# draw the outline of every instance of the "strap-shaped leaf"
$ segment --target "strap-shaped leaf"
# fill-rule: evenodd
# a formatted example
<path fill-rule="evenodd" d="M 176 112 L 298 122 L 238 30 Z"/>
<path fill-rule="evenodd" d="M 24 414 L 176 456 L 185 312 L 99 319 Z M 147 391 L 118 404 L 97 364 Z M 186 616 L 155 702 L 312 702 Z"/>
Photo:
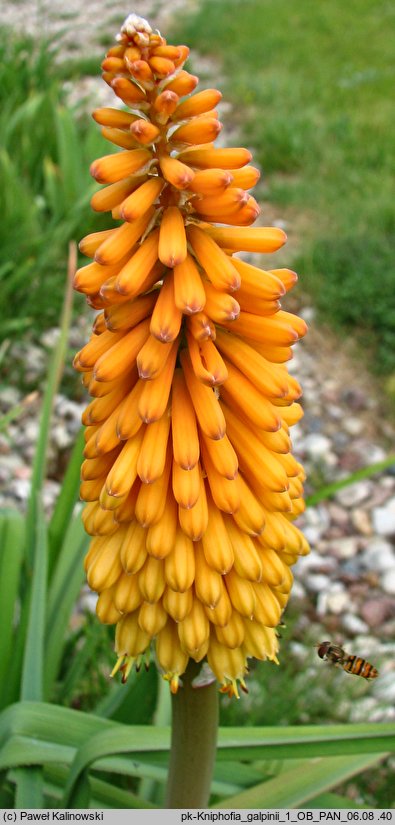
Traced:
<path fill-rule="evenodd" d="M 388 753 L 358 756 L 338 756 L 306 761 L 305 764 L 284 771 L 276 778 L 260 784 L 218 803 L 214 807 L 235 809 L 240 808 L 295 808 L 305 803 L 311 798 L 338 785 L 347 779 L 384 759 Z"/>
<path fill-rule="evenodd" d="M 111 808 L 132 809 L 139 808 L 155 808 L 155 806 L 146 800 L 137 795 L 118 786 L 113 781 L 108 782 L 91 775 L 89 781 L 91 791 L 90 808 L 100 808 L 104 806 Z M 45 769 L 45 785 L 48 795 L 59 802 L 66 782 L 68 769 L 62 765 L 56 766 L 52 765 Z"/>
<path fill-rule="evenodd" d="M 44 679 L 44 698 L 50 698 L 51 689 L 56 678 L 62 657 L 63 643 L 73 608 L 84 579 L 82 560 L 86 550 L 89 538 L 85 533 L 80 517 L 76 517 L 70 524 L 65 536 L 49 593 L 48 602 L 48 616 L 46 626 L 46 657 Z"/>
<path fill-rule="evenodd" d="M 20 735 L 51 742 L 76 747 L 101 730 L 120 727 L 117 723 L 90 714 L 75 710 L 45 703 L 24 701 L 10 706 L 0 714 L 0 748 L 13 735 Z"/>
<path fill-rule="evenodd" d="M 14 735 L 5 744 L 1 750 L 0 755 L 0 770 L 5 770 L 19 766 L 40 765 L 55 763 L 70 763 L 74 757 L 75 749 L 50 742 L 42 741 L 38 741 L 30 737 Z"/>
<path fill-rule="evenodd" d="M 306 505 L 312 506 L 335 495 L 338 491 L 359 481 L 371 477 L 376 474 L 384 471 L 395 465 L 395 454 L 391 454 L 381 461 L 373 463 L 358 470 L 344 478 L 324 486 L 314 492 L 306 498 Z"/>
<path fill-rule="evenodd" d="M 101 757 L 121 753 L 134 753 L 144 751 L 154 754 L 156 750 L 168 751 L 170 743 L 170 729 L 132 726 L 128 728 L 122 728 L 115 730 L 103 731 L 95 736 L 78 750 L 71 768 L 62 803 L 62 807 L 73 807 L 74 795 L 78 793 L 80 778 L 84 770 Z"/>
<path fill-rule="evenodd" d="M 73 449 L 62 484 L 61 490 L 58 497 L 52 517 L 49 524 L 49 576 L 51 577 L 57 559 L 58 553 L 64 541 L 64 538 L 70 522 L 75 504 L 78 499 L 80 480 L 80 472 L 82 460 L 82 453 L 84 441 L 84 434 L 82 428 L 74 445 Z"/>
<path fill-rule="evenodd" d="M 217 759 L 222 760 L 247 759 L 281 759 L 308 758 L 316 756 L 329 756 L 393 752 L 395 748 L 395 732 L 392 724 L 384 723 L 359 723 L 355 724 L 292 726 L 285 728 L 264 727 L 256 728 L 221 728 L 219 732 Z"/>
<path fill-rule="evenodd" d="M 6 675 L 9 668 L 14 645 L 14 622 L 15 606 L 19 589 L 21 568 L 23 557 L 25 538 L 25 527 L 23 517 L 15 511 L 1 513 L 0 536 L 0 624 L 2 637 L 0 663 L 0 708 L 6 700 Z"/>
<path fill-rule="evenodd" d="M 30 603 L 22 673 L 21 692 L 21 700 L 42 701 L 43 695 L 44 636 L 45 632 L 47 567 L 47 535 L 45 519 L 41 499 L 41 495 L 38 491 L 35 508 L 36 520 L 34 534 L 33 554 L 34 564 L 30 595 Z"/>
<path fill-rule="evenodd" d="M 68 269 L 68 276 L 66 284 L 60 326 L 60 335 L 52 356 L 43 401 L 38 439 L 35 453 L 31 483 L 31 491 L 27 516 L 27 563 L 31 567 L 34 557 L 33 541 L 29 541 L 29 537 L 34 535 L 34 531 L 37 518 L 37 504 L 44 480 L 47 460 L 47 454 L 50 429 L 50 420 L 55 396 L 61 377 L 65 359 L 68 333 L 70 326 L 73 294 L 72 289 L 72 281 L 76 267 L 76 244 L 70 246 Z"/>
<path fill-rule="evenodd" d="M 369 807 L 368 805 L 358 804 L 354 800 L 340 795 L 336 793 L 328 792 L 324 792 L 308 800 L 308 805 L 309 809 L 329 809 L 333 808 L 344 809 Z"/>
<path fill-rule="evenodd" d="M 41 768 L 32 767 L 30 768 L 20 768 L 15 773 L 16 794 L 15 795 L 15 807 L 20 808 L 42 808 L 44 806 L 44 789 Z"/>

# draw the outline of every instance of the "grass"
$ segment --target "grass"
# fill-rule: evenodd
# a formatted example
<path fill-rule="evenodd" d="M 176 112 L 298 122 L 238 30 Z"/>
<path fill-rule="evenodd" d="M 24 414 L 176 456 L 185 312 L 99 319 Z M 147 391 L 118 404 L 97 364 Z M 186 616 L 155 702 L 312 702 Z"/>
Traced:
<path fill-rule="evenodd" d="M 204 54 L 213 55 L 222 62 L 221 88 L 234 104 L 232 117 L 246 144 L 254 149 L 254 157 L 264 171 L 261 200 L 268 201 L 287 222 L 291 240 L 295 240 L 293 259 L 322 316 L 340 329 L 355 331 L 374 356 L 374 368 L 387 374 L 395 371 L 395 327 L 393 262 L 395 253 L 395 210 L 391 182 L 395 151 L 395 126 L 392 111 L 392 93 L 395 73 L 391 53 L 391 31 L 395 26 L 395 12 L 387 0 L 373 4 L 368 0 L 334 1 L 330 3 L 284 0 L 246 0 L 242 5 L 232 0 L 219 0 L 215 3 L 203 1 L 194 15 L 182 19 L 177 36 Z"/>
<path fill-rule="evenodd" d="M 105 142 L 89 117 L 67 106 L 64 90 L 53 52 L 47 43 L 35 44 L 27 37 L 14 38 L 3 29 L 0 33 L 0 186 L 3 196 L 0 241 L 2 252 L 0 267 L 0 287 L 1 338 L 17 337 L 27 331 L 36 336 L 50 325 L 58 323 L 63 291 L 63 275 L 67 258 L 68 242 L 102 226 L 101 220 L 89 209 L 89 199 L 95 188 L 89 173 L 89 164 L 98 155 L 103 154 Z"/>

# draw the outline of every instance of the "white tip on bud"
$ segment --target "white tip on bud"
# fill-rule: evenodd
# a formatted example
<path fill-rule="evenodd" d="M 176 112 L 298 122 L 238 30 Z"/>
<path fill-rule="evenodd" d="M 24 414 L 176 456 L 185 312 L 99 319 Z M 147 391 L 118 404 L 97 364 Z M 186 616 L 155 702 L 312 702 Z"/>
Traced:
<path fill-rule="evenodd" d="M 125 20 L 121 28 L 121 35 L 126 34 L 131 37 L 138 33 L 152 34 L 152 29 L 147 20 L 143 18 L 138 15 L 133 13 L 129 15 Z"/>

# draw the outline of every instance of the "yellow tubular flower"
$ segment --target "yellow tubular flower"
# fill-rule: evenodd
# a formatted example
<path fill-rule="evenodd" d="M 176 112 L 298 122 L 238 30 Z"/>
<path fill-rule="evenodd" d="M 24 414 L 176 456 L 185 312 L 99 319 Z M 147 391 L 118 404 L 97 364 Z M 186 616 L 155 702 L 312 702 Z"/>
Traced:
<path fill-rule="evenodd" d="M 190 657 L 199 663 L 205 656 L 224 693 L 239 697 L 238 683 L 244 691 L 248 657 L 277 662 L 278 642 L 275 630 L 290 594 L 293 579 L 290 567 L 309 547 L 292 520 L 303 510 L 303 467 L 292 457 L 289 428 L 301 418 L 300 385 L 286 370 L 292 344 L 306 333 L 303 320 L 281 309 L 280 300 L 298 279 L 290 269 L 263 270 L 234 256 L 237 252 L 273 253 L 286 242 L 284 231 L 274 227 L 250 228 L 260 209 L 249 191 L 259 179 L 259 171 L 250 164 L 251 153 L 243 148 L 218 148 L 213 144 L 222 127 L 216 109 L 222 94 L 213 88 L 193 93 L 199 80 L 184 69 L 188 47 L 171 45 L 143 19 L 131 14 L 102 64 L 104 79 L 125 106 L 100 108 L 92 115 L 115 150 L 91 164 L 91 175 L 104 186 L 90 199 L 93 210 L 111 213 L 116 225 L 81 240 L 80 252 L 93 260 L 78 270 L 73 285 L 98 312 L 90 340 L 73 360 L 92 398 L 83 415 L 86 433 L 80 497 L 86 501 L 83 522 L 92 539 L 85 561 L 88 583 L 99 595 L 96 614 L 103 623 L 116 625 L 117 670 L 125 681 L 134 662 L 138 668 L 154 641 L 157 661 L 173 692 L 177 692 Z"/>

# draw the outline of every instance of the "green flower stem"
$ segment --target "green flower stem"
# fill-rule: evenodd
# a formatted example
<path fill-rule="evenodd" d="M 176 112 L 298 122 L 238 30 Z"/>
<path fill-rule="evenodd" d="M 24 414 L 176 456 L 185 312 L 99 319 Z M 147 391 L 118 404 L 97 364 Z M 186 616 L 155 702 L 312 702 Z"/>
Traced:
<path fill-rule="evenodd" d="M 187 808 L 205 808 L 208 804 L 216 751 L 218 724 L 218 687 L 216 683 L 198 688 L 192 688 L 192 682 L 199 672 L 202 665 L 190 660 L 186 671 L 182 677 L 183 685 L 172 698 L 172 735 L 167 793 L 165 807 L 178 809 Z"/>

